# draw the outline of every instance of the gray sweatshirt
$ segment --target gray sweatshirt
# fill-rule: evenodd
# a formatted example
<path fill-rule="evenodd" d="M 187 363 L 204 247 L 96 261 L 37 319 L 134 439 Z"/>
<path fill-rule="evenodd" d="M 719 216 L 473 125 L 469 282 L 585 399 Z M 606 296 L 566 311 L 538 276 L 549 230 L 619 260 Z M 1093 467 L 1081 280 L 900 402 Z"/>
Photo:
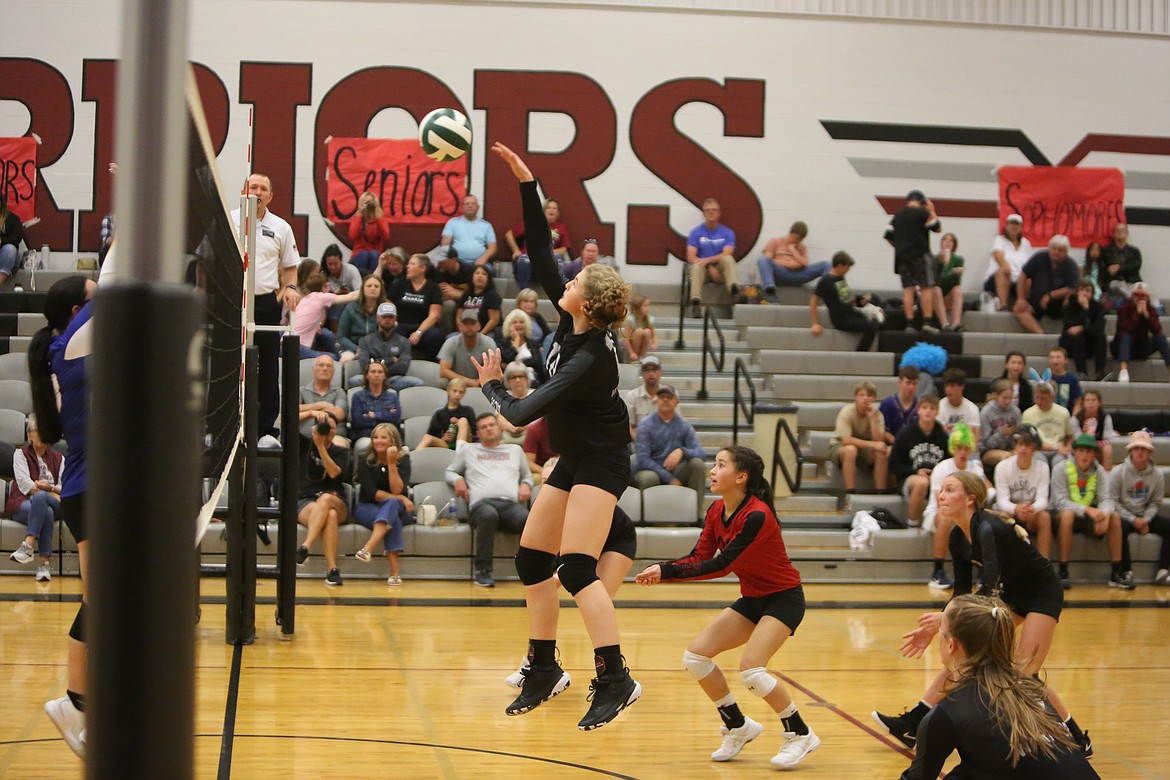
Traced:
<path fill-rule="evenodd" d="M 1164 495 L 1164 477 L 1152 460 L 1143 472 L 1136 469 L 1128 456 L 1123 463 L 1115 467 L 1110 474 L 1110 495 L 1122 519 L 1131 521 L 1136 517 L 1142 517 L 1148 520 L 1154 517 L 1159 511 Z"/>
<path fill-rule="evenodd" d="M 1014 404 L 1005 409 L 1000 408 L 994 399 L 984 406 L 980 413 L 980 451 L 984 452 L 990 449 L 1006 450 L 1010 451 L 1013 447 L 1010 437 L 1000 432 L 1004 427 L 1011 426 L 1019 427 L 1021 412 Z"/>
<path fill-rule="evenodd" d="M 1092 505 L 1110 514 L 1118 511 L 1110 493 L 1109 475 L 1097 461 L 1092 462 L 1089 472 L 1081 472 L 1077 467 L 1073 457 L 1052 466 L 1052 478 L 1050 503 L 1056 512 L 1071 510 L 1077 517 L 1085 515 L 1086 505 L 1074 501 L 1070 496 L 1069 464 L 1076 475 L 1076 479 L 1087 481 L 1092 475 L 1096 475 L 1096 491 Z"/>

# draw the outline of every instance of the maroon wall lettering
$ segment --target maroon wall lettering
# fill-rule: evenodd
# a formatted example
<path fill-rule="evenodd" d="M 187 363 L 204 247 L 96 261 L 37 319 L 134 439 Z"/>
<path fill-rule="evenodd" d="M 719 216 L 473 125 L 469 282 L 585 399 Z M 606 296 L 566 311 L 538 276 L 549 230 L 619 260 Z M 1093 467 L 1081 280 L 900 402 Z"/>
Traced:
<path fill-rule="evenodd" d="M 56 162 L 66 152 L 74 130 L 74 108 L 72 92 L 64 75 L 53 66 L 38 60 L 23 58 L 0 58 L 0 72 L 5 76 L 0 81 L 0 100 L 16 100 L 25 105 L 30 115 L 30 126 L 25 135 L 36 134 L 42 139 L 37 151 L 37 174 L 36 215 L 42 221 L 27 231 L 27 240 L 30 248 L 48 244 L 53 251 L 69 251 L 74 249 L 74 214 L 72 210 L 59 208 L 40 171 Z"/>
<path fill-rule="evenodd" d="M 475 78 L 475 107 L 486 112 L 488 125 L 482 129 L 488 149 L 493 141 L 501 141 L 521 154 L 540 180 L 545 194 L 558 200 L 576 255 L 584 238 L 598 238 L 602 254 L 615 254 L 613 224 L 602 222 L 584 183 L 603 173 L 613 160 L 616 146 L 616 111 L 604 89 L 590 77 L 576 73 L 550 72 L 477 71 Z M 485 166 L 484 211 L 493 218 L 502 257 L 510 256 L 503 234 L 520 221 L 521 213 L 518 188 L 510 170 L 492 155 Z M 576 133 L 569 146 L 558 152 L 533 152 L 529 150 L 528 116 L 540 112 L 564 113 L 574 121 Z"/>
<path fill-rule="evenodd" d="M 290 63 L 244 63 L 240 67 L 240 103 L 253 104 L 252 153 L 251 170 L 267 175 L 271 179 L 273 196 L 270 207 L 273 212 L 288 221 L 292 229 L 300 252 L 308 252 L 308 217 L 294 212 L 297 107 L 311 104 L 311 65 Z M 224 188 L 230 196 L 243 181 L 235 182 L 230 172 L 224 174 Z"/>
<path fill-rule="evenodd" d="M 724 116 L 724 133 L 729 136 L 761 138 L 764 130 L 764 82 L 759 80 L 728 79 L 723 86 L 709 79 L 689 78 L 668 82 L 654 88 L 639 101 L 631 120 L 631 145 L 636 155 L 650 171 L 698 207 L 705 198 L 712 197 L 720 202 L 723 222 L 736 232 L 736 258 L 742 258 L 758 240 L 763 218 L 759 200 L 749 185 L 719 160 L 675 127 L 674 116 L 681 107 L 692 102 L 706 102 L 718 108 Z M 686 238 L 670 228 L 668 207 L 652 205 L 629 205 L 626 261 L 632 264 L 665 265 L 670 255 L 685 259 Z"/>

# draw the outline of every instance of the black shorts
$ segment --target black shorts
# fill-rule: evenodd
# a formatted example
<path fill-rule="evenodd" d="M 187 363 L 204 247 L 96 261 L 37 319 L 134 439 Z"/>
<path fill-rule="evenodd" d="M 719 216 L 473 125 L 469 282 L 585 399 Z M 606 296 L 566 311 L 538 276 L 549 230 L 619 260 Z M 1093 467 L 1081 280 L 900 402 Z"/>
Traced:
<path fill-rule="evenodd" d="M 1104 538 L 1106 534 L 1097 535 L 1095 532 L 1095 522 L 1087 515 L 1074 516 L 1073 525 L 1072 529 L 1074 533 L 1084 535 L 1092 538 L 1099 539 Z M 1054 516 L 1054 520 L 1059 517 L 1059 512 Z"/>
<path fill-rule="evenodd" d="M 1045 576 L 1028 580 L 1010 588 L 1005 588 L 1001 594 L 1001 598 L 1014 612 L 1022 617 L 1034 612 L 1047 615 L 1058 621 L 1063 607 L 1063 588 L 1055 573 L 1050 572 Z"/>
<path fill-rule="evenodd" d="M 636 558 L 637 542 L 636 528 L 631 520 L 625 512 L 618 512 L 613 523 L 609 534 L 602 548 L 602 553 L 609 552 L 616 552 L 632 560 Z"/>
<path fill-rule="evenodd" d="M 87 529 L 85 519 L 85 491 L 71 496 L 61 498 L 62 518 L 76 542 L 82 542 L 87 540 Z"/>
<path fill-rule="evenodd" d="M 790 629 L 794 635 L 805 614 L 805 600 L 802 586 L 798 585 L 796 587 L 760 597 L 742 597 L 731 605 L 729 608 L 742 615 L 753 623 L 758 624 L 761 618 L 766 615 L 777 619 Z"/>
<path fill-rule="evenodd" d="M 580 458 L 563 453 L 544 484 L 568 492 L 576 485 L 589 485 L 607 491 L 619 499 L 630 484 L 631 477 L 629 451 L 625 445 L 592 453 Z"/>
<path fill-rule="evenodd" d="M 908 257 L 897 261 L 898 272 L 900 276 L 903 289 L 915 287 L 929 288 L 935 286 L 935 263 L 929 255 L 918 257 Z"/>
<path fill-rule="evenodd" d="M 1035 299 L 1029 298 L 1028 302 L 1034 316 L 1038 318 L 1045 316 L 1060 320 L 1063 316 L 1063 299 L 1054 299 L 1050 298 L 1048 306 L 1044 307 L 1040 305 L 1040 299 Z"/>

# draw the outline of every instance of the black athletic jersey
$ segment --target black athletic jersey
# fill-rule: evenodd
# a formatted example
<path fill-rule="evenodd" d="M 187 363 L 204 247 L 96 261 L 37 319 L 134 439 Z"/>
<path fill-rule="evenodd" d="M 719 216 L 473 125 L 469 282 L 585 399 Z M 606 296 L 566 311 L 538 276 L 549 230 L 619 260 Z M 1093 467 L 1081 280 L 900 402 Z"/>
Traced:
<path fill-rule="evenodd" d="M 547 417 L 550 443 L 555 451 L 580 458 L 598 450 L 628 447 L 630 440 L 628 410 L 618 391 L 618 357 L 614 331 L 591 328 L 583 334 L 573 334 L 573 319 L 560 310 L 559 303 L 566 285 L 553 258 L 551 235 L 537 188 L 537 182 L 520 183 L 524 220 L 530 259 L 536 277 L 557 308 L 560 321 L 545 358 L 548 379 L 523 399 L 514 398 L 498 380 L 489 381 L 482 389 L 494 408 L 514 425 L 525 425 L 543 416 Z"/>
<path fill-rule="evenodd" d="M 973 577 L 973 566 L 981 566 L 982 594 L 989 595 L 998 590 L 1010 591 L 1020 596 L 1027 596 L 1044 585 L 1059 584 L 1049 561 L 1035 549 L 1023 528 L 995 513 L 980 511 L 972 516 L 970 527 L 971 537 L 970 542 L 957 525 L 952 528 L 949 543 L 955 571 L 954 596 L 971 593 Z"/>
<path fill-rule="evenodd" d="M 939 776 L 946 760 L 954 751 L 958 751 L 961 762 L 947 777 L 969 780 L 1099 780 L 1099 776 L 1079 749 L 1057 746 L 1054 759 L 1023 755 L 1015 767 L 1011 766 L 1009 741 L 997 726 L 976 684 L 967 683 L 952 691 L 924 717 L 918 729 L 916 754 L 911 765 L 901 776 L 901 780 L 933 780 Z"/>

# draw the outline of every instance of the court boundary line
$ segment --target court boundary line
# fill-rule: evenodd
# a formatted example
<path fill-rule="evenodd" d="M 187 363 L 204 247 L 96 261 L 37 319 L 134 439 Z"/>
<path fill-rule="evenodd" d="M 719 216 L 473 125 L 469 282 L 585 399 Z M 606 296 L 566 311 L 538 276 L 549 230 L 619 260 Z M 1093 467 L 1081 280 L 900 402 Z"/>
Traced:
<path fill-rule="evenodd" d="M 908 759 L 913 760 L 915 752 L 907 748 L 891 736 L 884 734 L 796 681 L 796 680 L 781 672 L 769 670 L 786 684 L 796 689 L 811 699 L 822 708 L 830 711 L 902 755 Z"/>
<path fill-rule="evenodd" d="M 238 707 L 238 699 L 242 662 L 243 643 L 237 642 L 234 646 L 233 651 L 227 698 L 225 705 L 224 721 L 221 736 L 221 745 L 217 776 L 217 780 L 230 780 L 235 734 L 235 723 Z"/>
<path fill-rule="evenodd" d="M 523 598 L 425 597 L 403 598 L 397 595 L 375 596 L 309 596 L 298 594 L 297 606 L 317 606 L 490 607 L 517 608 L 526 606 Z M 828 610 L 869 609 L 880 610 L 922 609 L 929 611 L 941 611 L 946 602 L 920 601 L 807 601 L 807 609 Z M 727 601 L 639 600 L 620 600 L 614 603 L 617 608 L 634 609 L 666 609 L 689 610 L 721 609 L 727 606 Z M 1170 601 L 1144 599 L 1128 601 L 1066 601 L 1063 606 L 1064 610 L 1075 609 L 1170 609 Z M 80 603 L 80 594 L 0 593 L 0 602 Z M 207 596 L 200 599 L 200 605 L 222 605 L 227 602 L 224 596 Z M 272 606 L 277 604 L 276 596 L 263 596 L 256 599 L 256 605 Z M 564 608 L 575 607 L 575 601 L 563 598 L 559 604 Z"/>

